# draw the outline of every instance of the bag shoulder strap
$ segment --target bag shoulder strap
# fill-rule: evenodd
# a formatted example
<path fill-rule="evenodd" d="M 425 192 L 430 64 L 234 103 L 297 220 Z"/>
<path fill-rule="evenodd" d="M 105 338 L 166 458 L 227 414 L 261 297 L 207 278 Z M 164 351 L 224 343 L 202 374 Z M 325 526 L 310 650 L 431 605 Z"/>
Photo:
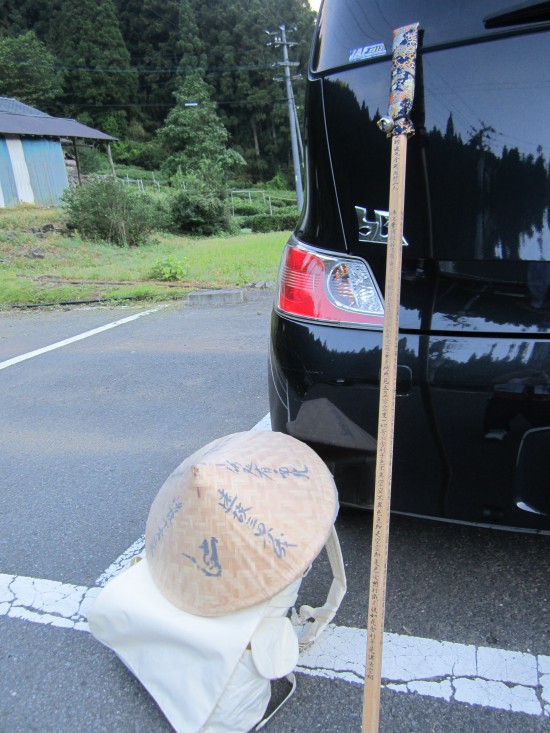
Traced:
<path fill-rule="evenodd" d="M 300 649 L 304 649 L 313 643 L 321 634 L 334 617 L 345 595 L 347 587 L 344 564 L 340 545 L 335 527 L 333 527 L 328 540 L 325 546 L 333 575 L 333 580 L 325 604 L 316 608 L 306 605 L 300 607 L 298 614 L 294 613 L 292 620 L 298 634 Z"/>
<path fill-rule="evenodd" d="M 293 608 L 291 620 L 298 638 L 300 649 L 304 649 L 313 643 L 321 634 L 334 617 L 346 592 L 347 587 L 344 564 L 338 537 L 334 526 L 325 547 L 331 567 L 333 578 L 325 604 L 317 608 L 305 605 L 301 606 L 298 615 Z M 254 730 L 259 732 L 292 696 L 296 688 L 296 677 L 292 672 L 285 677 L 292 686 L 288 694 L 272 713 L 258 723 Z"/>

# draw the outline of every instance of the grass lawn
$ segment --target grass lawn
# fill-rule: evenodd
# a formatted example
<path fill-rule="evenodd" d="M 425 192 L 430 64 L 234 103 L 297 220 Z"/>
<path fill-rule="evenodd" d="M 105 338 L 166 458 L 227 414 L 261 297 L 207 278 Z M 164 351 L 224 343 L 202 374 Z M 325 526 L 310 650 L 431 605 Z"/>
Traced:
<path fill-rule="evenodd" d="M 243 286 L 253 282 L 275 281 L 280 257 L 289 232 L 250 234 L 228 237 L 197 239 L 160 233 L 153 244 L 137 248 L 121 248 L 103 243 L 82 240 L 76 232 L 71 238 L 66 230 L 63 210 L 22 206 L 15 209 L 0 209 L 0 308 L 22 305 L 116 298 L 132 298 L 158 300 L 181 298 L 191 290 L 207 287 Z"/>

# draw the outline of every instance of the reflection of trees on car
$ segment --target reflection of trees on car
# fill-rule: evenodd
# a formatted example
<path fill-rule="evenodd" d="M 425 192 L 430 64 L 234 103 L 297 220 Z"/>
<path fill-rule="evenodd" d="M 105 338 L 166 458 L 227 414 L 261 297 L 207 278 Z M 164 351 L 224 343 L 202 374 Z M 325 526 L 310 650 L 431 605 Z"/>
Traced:
<path fill-rule="evenodd" d="M 495 129 L 484 123 L 471 131 L 466 141 L 456 131 L 451 113 L 444 131 L 435 128 L 428 130 L 417 124 L 415 136 L 410 140 L 405 222 L 405 237 L 412 245 L 410 255 L 431 256 L 428 233 L 431 229 L 436 258 L 452 260 L 458 258 L 516 260 L 521 258 L 522 239 L 537 239 L 537 259 L 550 256 L 550 237 L 546 228 L 550 190 L 550 180 L 548 166 L 540 146 L 535 154 L 523 154 L 518 147 L 503 147 L 500 153 L 494 152 Z M 347 200 L 347 189 L 355 191 L 355 204 L 366 207 L 369 212 L 387 209 L 389 182 L 389 152 L 387 146 L 380 146 L 380 133 L 375 123 L 381 112 L 358 100 L 356 90 L 338 80 L 325 82 L 327 125 L 333 131 L 333 160 L 342 197 Z M 362 144 L 354 148 L 353 167 L 349 167 L 349 140 L 354 139 L 357 130 L 361 130 Z M 350 216 L 348 227 L 357 229 L 354 213 L 343 211 L 343 217 Z M 428 209 L 431 213 L 431 222 L 425 221 Z"/>

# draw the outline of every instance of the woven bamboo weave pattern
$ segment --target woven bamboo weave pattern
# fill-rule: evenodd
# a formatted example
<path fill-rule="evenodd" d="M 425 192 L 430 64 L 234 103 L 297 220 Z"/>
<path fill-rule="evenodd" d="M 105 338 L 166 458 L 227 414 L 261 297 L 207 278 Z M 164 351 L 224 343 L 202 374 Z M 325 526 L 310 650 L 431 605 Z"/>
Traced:
<path fill-rule="evenodd" d="M 251 606 L 271 597 L 302 575 L 326 543 L 338 509 L 336 489 L 330 472 L 314 451 L 303 443 L 287 435 L 265 431 L 233 434 L 209 444 L 185 460 L 165 482 L 152 505 L 146 528 L 146 553 L 152 575 L 165 597 L 180 609 L 197 615 L 216 616 Z"/>

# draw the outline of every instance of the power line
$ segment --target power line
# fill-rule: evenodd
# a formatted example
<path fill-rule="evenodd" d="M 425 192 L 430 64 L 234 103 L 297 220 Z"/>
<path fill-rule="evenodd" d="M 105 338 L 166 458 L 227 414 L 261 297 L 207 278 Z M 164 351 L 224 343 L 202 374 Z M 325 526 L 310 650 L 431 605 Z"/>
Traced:
<path fill-rule="evenodd" d="M 157 103 L 137 103 L 127 102 L 129 103 L 111 104 L 103 104 L 81 103 L 77 106 L 89 109 L 116 109 L 137 108 L 154 107 L 156 108 L 163 107 L 171 110 L 177 104 Z M 274 104 L 288 104 L 288 100 L 285 96 L 278 99 L 270 99 L 265 101 L 261 101 L 249 99 L 213 101 L 216 106 L 240 105 L 248 105 L 267 106 L 271 107 Z M 71 105 L 64 104 L 65 107 L 70 107 Z"/>
<path fill-rule="evenodd" d="M 215 73 L 227 73 L 239 71 L 272 70 L 272 64 L 250 64 L 197 67 L 183 66 L 167 66 L 157 67 L 135 66 L 129 67 L 75 66 L 57 64 L 53 65 L 49 64 L 37 64 L 26 61 L 14 62 L 19 66 L 31 66 L 34 68 L 40 68 L 49 69 L 57 71 L 78 71 L 94 73 L 131 74 L 137 73 L 140 74 L 171 74 L 193 72 L 203 72 L 208 74 Z"/>

